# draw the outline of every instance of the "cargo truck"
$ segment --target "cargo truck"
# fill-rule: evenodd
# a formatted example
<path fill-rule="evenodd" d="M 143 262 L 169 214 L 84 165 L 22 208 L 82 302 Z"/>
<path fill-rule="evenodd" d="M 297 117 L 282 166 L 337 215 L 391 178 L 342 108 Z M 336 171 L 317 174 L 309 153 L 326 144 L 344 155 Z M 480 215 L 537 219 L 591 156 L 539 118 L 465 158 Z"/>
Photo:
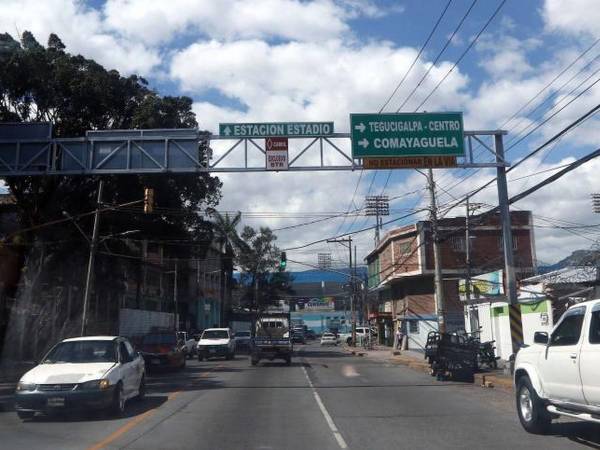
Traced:
<path fill-rule="evenodd" d="M 266 359 L 271 361 L 277 359 L 283 359 L 287 365 L 291 364 L 293 349 L 290 333 L 290 324 L 291 322 L 289 313 L 268 312 L 266 313 L 260 313 L 253 322 L 250 359 L 253 366 L 257 365 L 260 360 Z"/>

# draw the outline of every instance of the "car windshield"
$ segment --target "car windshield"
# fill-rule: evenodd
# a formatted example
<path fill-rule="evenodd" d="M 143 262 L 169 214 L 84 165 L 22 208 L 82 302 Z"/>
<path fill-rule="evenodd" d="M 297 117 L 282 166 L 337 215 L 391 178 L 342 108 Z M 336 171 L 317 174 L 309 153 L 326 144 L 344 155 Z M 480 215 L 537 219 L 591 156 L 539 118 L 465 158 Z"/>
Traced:
<path fill-rule="evenodd" d="M 76 363 L 117 362 L 117 354 L 114 341 L 71 341 L 60 343 L 52 349 L 42 361 L 43 364 Z"/>
<path fill-rule="evenodd" d="M 228 332 L 225 330 L 205 330 L 202 336 L 202 339 L 226 339 L 230 336 L 228 336 Z"/>
<path fill-rule="evenodd" d="M 176 338 L 174 334 L 150 334 L 152 335 L 147 335 L 143 337 L 142 344 L 147 345 L 172 345 L 176 344 Z"/>

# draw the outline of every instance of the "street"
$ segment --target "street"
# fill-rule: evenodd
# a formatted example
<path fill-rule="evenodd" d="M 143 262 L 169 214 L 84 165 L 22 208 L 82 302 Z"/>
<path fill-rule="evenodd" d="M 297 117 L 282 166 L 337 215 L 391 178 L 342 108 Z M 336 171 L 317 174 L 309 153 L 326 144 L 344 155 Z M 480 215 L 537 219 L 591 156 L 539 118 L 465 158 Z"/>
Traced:
<path fill-rule="evenodd" d="M 102 448 L 153 449 L 326 449 L 459 448 L 530 448 L 561 449 L 600 445 L 600 434 L 594 425 L 563 421 L 554 425 L 550 436 L 531 435 L 522 430 L 514 411 L 512 395 L 468 384 L 436 381 L 428 376 L 405 367 L 350 355 L 341 348 L 323 348 L 315 344 L 296 346 L 296 355 L 290 368 L 279 362 L 263 362 L 252 368 L 245 355 L 238 355 L 233 361 L 213 360 L 203 362 L 191 361 L 183 372 L 159 373 L 148 378 L 148 395 L 142 402 L 130 401 L 123 419 L 111 419 L 99 413 L 82 416 L 40 417 L 22 423 L 12 411 L 0 412 L 0 433 L 3 449 L 98 449 Z"/>

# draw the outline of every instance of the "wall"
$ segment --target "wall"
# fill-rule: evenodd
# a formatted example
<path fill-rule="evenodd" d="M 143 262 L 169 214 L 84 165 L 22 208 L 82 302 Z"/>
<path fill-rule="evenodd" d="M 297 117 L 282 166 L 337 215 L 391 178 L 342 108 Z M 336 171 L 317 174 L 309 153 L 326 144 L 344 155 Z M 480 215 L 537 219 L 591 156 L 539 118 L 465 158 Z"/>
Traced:
<path fill-rule="evenodd" d="M 121 308 L 119 314 L 119 335 L 128 337 L 137 336 L 149 333 L 153 327 L 174 330 L 174 315 L 170 313 L 133 309 Z"/>
<path fill-rule="evenodd" d="M 424 319 L 413 319 L 405 320 L 406 324 L 406 333 L 408 337 L 408 348 L 411 350 L 424 351 L 427 340 L 428 333 L 432 331 L 437 331 L 438 329 L 437 321 L 432 316 Z M 417 332 L 411 332 L 411 322 L 417 324 L 418 330 Z"/>

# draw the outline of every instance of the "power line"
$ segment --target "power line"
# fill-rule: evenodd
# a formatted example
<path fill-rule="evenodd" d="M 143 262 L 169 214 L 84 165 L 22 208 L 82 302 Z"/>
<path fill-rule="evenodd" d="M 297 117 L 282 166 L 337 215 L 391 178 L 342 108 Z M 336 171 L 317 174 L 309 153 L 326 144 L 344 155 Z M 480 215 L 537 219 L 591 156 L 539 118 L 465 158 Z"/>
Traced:
<path fill-rule="evenodd" d="M 458 32 L 469 15 L 477 2 L 477 0 L 473 0 L 471 4 L 466 12 L 463 16 L 451 35 L 447 40 L 441 51 L 437 55 L 433 62 L 429 67 L 425 73 L 421 78 L 417 84 L 405 99 L 397 110 L 398 113 L 406 104 L 412 97 L 416 91 L 427 77 L 432 69 L 437 63 Z"/>
<path fill-rule="evenodd" d="M 420 57 L 425 48 L 434 34 L 452 2 L 452 0 L 449 0 L 437 20 L 425 41 L 421 47 L 417 55 L 412 62 L 410 66 L 404 75 L 391 94 L 381 107 L 378 112 L 381 113 L 389 103 L 402 85 Z"/>
<path fill-rule="evenodd" d="M 462 60 L 492 21 L 506 2 L 506 0 L 502 0 L 497 8 L 479 32 L 464 51 L 451 68 L 444 76 L 436 85 L 430 93 L 425 98 L 419 105 L 416 109 L 420 109 L 437 90 L 440 86 L 447 78 L 453 71 Z"/>

